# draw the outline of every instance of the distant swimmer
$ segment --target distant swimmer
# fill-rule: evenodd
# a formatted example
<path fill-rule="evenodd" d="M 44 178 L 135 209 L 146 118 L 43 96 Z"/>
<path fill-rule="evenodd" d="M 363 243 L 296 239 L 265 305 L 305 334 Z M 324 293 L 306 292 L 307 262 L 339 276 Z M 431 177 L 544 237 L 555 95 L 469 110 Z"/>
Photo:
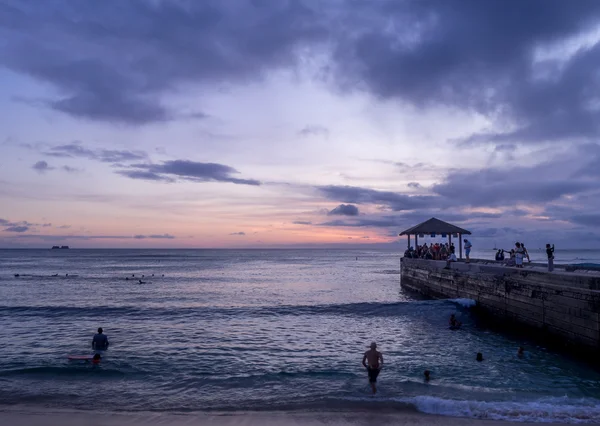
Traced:
<path fill-rule="evenodd" d="M 459 320 L 456 319 L 455 314 L 451 314 L 450 318 L 449 319 L 449 328 L 454 330 L 460 328 L 462 324 Z"/>
<path fill-rule="evenodd" d="M 129 277 L 126 277 L 125 280 L 129 280 Z"/>
<path fill-rule="evenodd" d="M 132 274 L 132 277 L 135 277 L 135 274 Z"/>
<path fill-rule="evenodd" d="M 92 349 L 97 350 L 104 350 L 108 349 L 109 345 L 109 342 L 107 337 L 104 333 L 103 335 L 103 330 L 100 326 L 100 328 L 98 328 L 98 332 L 93 338 L 92 345 Z"/>
<path fill-rule="evenodd" d="M 139 282 L 139 284 L 144 284 L 147 282 L 145 282 L 140 279 Z"/>
<path fill-rule="evenodd" d="M 152 277 L 154 277 L 154 274 L 152 274 Z"/>
<path fill-rule="evenodd" d="M 68 277 L 69 274 L 68 273 L 64 276 Z"/>
<path fill-rule="evenodd" d="M 424 373 L 424 379 L 427 383 L 430 379 L 430 372 L 429 370 L 425 370 Z"/>
<path fill-rule="evenodd" d="M 20 274 L 14 274 L 14 277 L 18 277 L 16 278 L 20 277 Z"/>
<path fill-rule="evenodd" d="M 483 361 L 483 356 L 481 352 L 478 352 L 476 356 L 476 360 L 479 362 Z"/>
<path fill-rule="evenodd" d="M 53 277 L 58 277 L 58 274 L 54 274 L 54 275 L 51 276 Z"/>
<path fill-rule="evenodd" d="M 370 350 L 366 351 L 363 357 L 362 364 L 367 370 L 368 374 L 369 382 L 371 386 L 373 394 L 376 394 L 377 391 L 376 386 L 377 378 L 383 366 L 383 358 L 381 353 L 376 350 L 377 346 L 376 342 L 372 342 L 370 346 Z"/>

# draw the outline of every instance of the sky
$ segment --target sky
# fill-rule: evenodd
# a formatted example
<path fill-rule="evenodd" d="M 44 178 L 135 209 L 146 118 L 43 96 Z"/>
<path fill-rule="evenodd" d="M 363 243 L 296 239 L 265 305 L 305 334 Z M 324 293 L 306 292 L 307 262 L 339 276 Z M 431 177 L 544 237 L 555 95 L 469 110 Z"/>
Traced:
<path fill-rule="evenodd" d="M 470 230 L 474 248 L 510 247 L 519 240 L 533 247 L 554 243 L 563 248 L 597 248 L 600 239 L 600 2 L 595 0 L 485 0 L 275 0 L 0 0 L 0 247 L 151 247 L 164 248 L 397 247 L 403 250 L 407 240 L 398 233 L 433 216 Z"/>

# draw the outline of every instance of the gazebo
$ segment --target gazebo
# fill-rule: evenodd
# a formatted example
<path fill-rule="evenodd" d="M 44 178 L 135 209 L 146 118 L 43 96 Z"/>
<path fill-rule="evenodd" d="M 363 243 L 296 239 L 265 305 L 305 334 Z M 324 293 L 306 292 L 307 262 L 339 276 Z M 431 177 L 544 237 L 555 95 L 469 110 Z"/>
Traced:
<path fill-rule="evenodd" d="M 462 235 L 471 235 L 471 232 L 467 230 L 435 218 L 431 218 L 431 219 L 410 228 L 400 233 L 399 236 L 408 235 L 408 246 L 410 249 L 411 243 L 411 235 L 415 235 L 415 248 L 418 244 L 418 236 L 430 235 L 433 237 L 440 234 L 443 239 L 447 234 L 449 244 L 452 244 L 452 236 L 459 238 L 459 256 L 462 260 Z"/>

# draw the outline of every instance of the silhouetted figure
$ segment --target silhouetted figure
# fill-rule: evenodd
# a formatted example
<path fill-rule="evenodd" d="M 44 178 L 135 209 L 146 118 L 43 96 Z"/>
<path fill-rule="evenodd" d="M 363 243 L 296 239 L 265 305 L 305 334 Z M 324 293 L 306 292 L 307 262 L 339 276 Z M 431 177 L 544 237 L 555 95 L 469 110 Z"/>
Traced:
<path fill-rule="evenodd" d="M 100 326 L 100 328 L 98 328 L 98 332 L 93 338 L 92 345 L 92 349 L 97 350 L 103 350 L 108 349 L 109 343 L 107 336 L 103 334 L 103 330 Z"/>
<path fill-rule="evenodd" d="M 483 361 L 483 356 L 481 352 L 478 352 L 476 356 L 476 360 L 479 362 Z"/>
<path fill-rule="evenodd" d="M 427 383 L 430 379 L 430 372 L 429 370 L 425 370 L 424 373 L 424 379 Z"/>

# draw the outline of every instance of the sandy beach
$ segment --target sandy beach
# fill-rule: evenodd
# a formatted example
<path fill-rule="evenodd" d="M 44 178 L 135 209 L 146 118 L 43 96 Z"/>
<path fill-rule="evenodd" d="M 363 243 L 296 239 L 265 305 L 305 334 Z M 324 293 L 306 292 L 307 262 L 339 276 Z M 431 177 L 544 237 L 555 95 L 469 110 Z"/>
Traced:
<path fill-rule="evenodd" d="M 43 410 L 24 407 L 0 411 L 0 424 L 27 426 L 77 426 L 81 425 L 94 426 L 180 426 L 203 425 L 228 426 L 269 426 L 273 425 L 300 426 L 317 426 L 326 425 L 330 426 L 357 425 L 399 425 L 403 426 L 422 425 L 466 426 L 523 425 L 537 425 L 541 423 L 524 423 L 437 416 L 414 413 L 333 412 L 306 413 L 298 412 L 287 413 L 283 412 L 259 413 L 250 412 L 228 413 L 194 413 L 190 414 L 144 413 L 120 413 Z M 543 423 L 547 425 L 566 425 L 563 423 Z"/>

